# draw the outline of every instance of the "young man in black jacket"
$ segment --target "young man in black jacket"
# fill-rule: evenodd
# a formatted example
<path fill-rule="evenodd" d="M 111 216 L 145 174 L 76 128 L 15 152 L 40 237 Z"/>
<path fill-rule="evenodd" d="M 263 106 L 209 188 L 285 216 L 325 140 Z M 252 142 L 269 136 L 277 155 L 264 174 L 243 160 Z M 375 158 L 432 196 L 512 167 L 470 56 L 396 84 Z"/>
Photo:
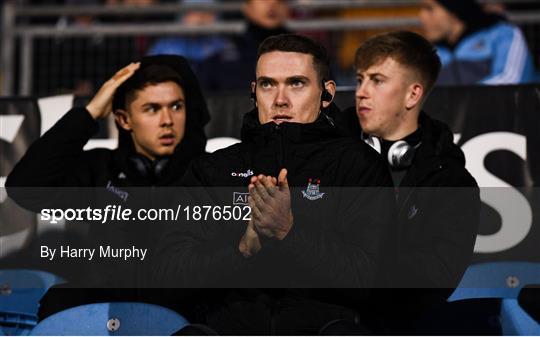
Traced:
<path fill-rule="evenodd" d="M 179 56 L 160 55 L 142 58 L 140 62 L 131 64 L 119 71 L 106 82 L 85 108 L 74 108 L 64 115 L 54 126 L 32 145 L 8 177 L 6 184 L 8 195 L 22 206 L 37 212 L 44 208 L 104 208 L 110 204 L 132 209 L 158 207 L 170 195 L 167 186 L 178 186 L 185 171 L 191 161 L 205 152 L 206 138 L 203 127 L 209 120 L 209 113 L 197 80 L 186 60 Z M 96 247 L 109 244 L 114 248 L 136 247 L 150 250 L 155 243 L 152 236 L 158 231 L 155 222 L 110 221 L 104 222 L 90 222 L 90 234 L 74 242 L 60 235 L 58 242 L 50 242 L 40 236 L 27 250 L 32 257 L 39 254 L 40 245 L 48 245 L 58 249 L 61 244 L 79 248 Z M 114 288 L 119 283 L 108 276 L 129 279 L 134 268 L 121 260 L 110 263 L 112 259 L 87 265 L 81 258 L 73 265 L 59 259 L 49 263 L 40 258 L 38 268 L 50 269 L 66 278 L 74 286 Z M 120 299 L 136 300 L 135 291 L 126 290 L 102 291 L 60 289 L 47 294 L 40 308 L 40 319 L 67 307 L 97 301 Z M 115 117 L 119 133 L 118 149 L 111 150 L 102 148 L 85 151 L 84 146 L 97 129 L 97 119 L 108 118 L 112 112 Z M 164 297 L 145 292 L 143 298 L 163 302 Z M 136 283 L 129 283 L 124 287 L 133 287 Z M 119 272 L 118 266 L 127 272 Z"/>
<path fill-rule="evenodd" d="M 210 120 L 207 106 L 195 76 L 186 60 L 179 56 L 160 55 L 143 58 L 140 63 L 132 63 L 118 72 L 106 82 L 85 108 L 73 108 L 39 139 L 33 143 L 9 175 L 6 182 L 8 195 L 23 207 L 38 212 L 46 208 L 97 208 L 111 204 L 135 208 L 156 206 L 156 194 L 164 190 L 148 190 L 143 188 L 153 186 L 177 186 L 191 161 L 205 152 L 206 138 L 203 127 Z M 108 117 L 113 111 L 119 133 L 118 148 L 113 150 L 101 148 L 85 151 L 84 146 L 97 129 L 97 120 Z M 91 221 L 90 231 L 98 241 L 106 241 L 107 237 L 120 238 L 123 231 L 134 234 L 132 239 L 146 237 L 144 233 L 136 232 L 134 228 L 144 230 L 143 225 L 137 226 L 119 223 L 113 226 Z"/>
<path fill-rule="evenodd" d="M 176 287 L 240 288 L 244 290 L 202 291 L 212 295 L 201 305 L 206 307 L 200 320 L 221 333 L 247 334 L 316 334 L 330 321 L 344 321 L 355 333 L 361 330 L 355 323 L 356 312 L 340 305 L 344 300 L 359 293 L 312 290 L 304 288 L 366 288 L 378 286 L 380 273 L 384 270 L 394 244 L 391 238 L 394 233 L 392 217 L 394 205 L 390 174 L 378 154 L 363 143 L 343 136 L 332 117 L 338 110 L 331 102 L 335 93 L 335 83 L 329 79 L 329 67 L 325 49 L 308 38 L 288 33 L 268 38 L 260 45 L 255 80 L 251 87 L 257 108 L 245 115 L 242 131 L 242 142 L 194 161 L 183 180 L 186 186 L 206 191 L 209 202 L 227 202 L 240 193 L 249 194 L 251 220 L 220 222 L 201 221 L 190 225 L 178 225 L 165 233 L 159 259 L 152 264 L 152 276 L 155 281 Z M 270 290 L 244 289 L 246 288 L 275 288 Z"/>
<path fill-rule="evenodd" d="M 197 80 L 186 60 L 179 56 L 161 55 L 142 58 L 140 62 L 130 64 L 105 83 L 85 108 L 74 108 L 64 115 L 54 126 L 32 145 L 7 178 L 6 184 L 8 195 L 25 207 L 36 209 L 35 205 L 26 205 L 24 198 L 17 198 L 16 187 L 98 187 L 159 186 L 178 185 L 190 161 L 203 154 L 207 142 L 203 127 L 209 120 L 208 110 Z M 97 120 L 108 117 L 113 111 L 119 131 L 119 144 L 116 150 L 98 149 L 84 151 L 83 147 L 97 130 Z M 51 202 L 50 196 L 44 202 Z"/>
<path fill-rule="evenodd" d="M 480 198 L 476 181 L 465 168 L 465 158 L 463 153 L 453 141 L 453 134 L 445 124 L 431 118 L 422 111 L 422 104 L 436 81 L 441 65 L 434 47 L 422 37 L 412 32 L 394 32 L 377 36 L 365 42 L 356 52 L 357 85 L 356 92 L 356 109 L 347 111 L 348 125 L 352 127 L 354 132 L 379 151 L 390 169 L 396 191 L 399 231 L 399 247 L 397 265 L 393 270 L 393 287 L 410 289 L 389 294 L 386 310 L 393 311 L 393 319 L 389 321 L 399 329 L 392 333 L 410 333 L 406 329 L 412 322 L 419 310 L 424 310 L 430 305 L 443 303 L 458 284 L 471 259 L 479 222 Z M 431 288 L 413 291 L 409 288 Z"/>

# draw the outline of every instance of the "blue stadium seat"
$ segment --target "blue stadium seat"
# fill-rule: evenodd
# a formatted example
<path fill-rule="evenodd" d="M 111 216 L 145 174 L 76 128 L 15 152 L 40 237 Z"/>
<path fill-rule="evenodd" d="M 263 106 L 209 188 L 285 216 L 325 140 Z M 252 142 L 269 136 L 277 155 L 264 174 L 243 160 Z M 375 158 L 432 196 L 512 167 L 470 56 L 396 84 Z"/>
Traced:
<path fill-rule="evenodd" d="M 188 324 L 187 320 L 177 313 L 169 309 L 151 304 L 132 302 L 112 302 L 108 303 L 99 303 L 83 305 L 65 310 L 48 317 L 42 321 L 32 330 L 31 335 L 37 336 L 50 335 L 64 336 L 68 335 L 91 336 L 106 336 L 143 335 L 147 336 L 158 335 L 171 335 Z"/>
<path fill-rule="evenodd" d="M 6 335 L 27 335 L 30 331 L 37 323 L 37 314 L 40 300 L 48 289 L 54 284 L 63 283 L 62 279 L 48 272 L 36 270 L 15 269 L 0 270 L 0 327 Z"/>
<path fill-rule="evenodd" d="M 540 263 L 522 262 L 495 262 L 472 265 L 468 268 L 459 285 L 449 299 L 450 302 L 463 299 L 480 298 L 517 298 L 520 290 L 523 286 L 533 284 L 540 284 Z"/>
<path fill-rule="evenodd" d="M 501 322 L 503 335 L 515 335 L 538 336 L 540 335 L 540 324 L 536 321 L 521 307 L 516 299 L 503 299 L 501 306 Z"/>
<path fill-rule="evenodd" d="M 448 300 L 449 302 L 462 303 L 469 301 L 473 302 L 478 299 L 501 299 L 500 306 L 500 323 L 503 335 L 540 335 L 540 324 L 536 321 L 525 311 L 520 306 L 517 300 L 520 291 L 524 286 L 532 284 L 540 284 L 540 263 L 522 262 L 496 262 L 473 265 L 468 268 L 458 287 Z"/>

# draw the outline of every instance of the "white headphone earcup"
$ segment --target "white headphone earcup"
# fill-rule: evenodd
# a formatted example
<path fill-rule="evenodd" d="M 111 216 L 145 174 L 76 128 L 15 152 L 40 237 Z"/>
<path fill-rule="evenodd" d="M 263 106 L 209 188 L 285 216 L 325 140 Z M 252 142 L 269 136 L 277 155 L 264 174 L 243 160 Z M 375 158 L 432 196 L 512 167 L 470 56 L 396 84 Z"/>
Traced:
<path fill-rule="evenodd" d="M 381 155 L 382 149 L 380 140 L 377 137 L 369 136 L 366 138 L 364 138 L 364 142 L 370 146 L 374 149 Z"/>

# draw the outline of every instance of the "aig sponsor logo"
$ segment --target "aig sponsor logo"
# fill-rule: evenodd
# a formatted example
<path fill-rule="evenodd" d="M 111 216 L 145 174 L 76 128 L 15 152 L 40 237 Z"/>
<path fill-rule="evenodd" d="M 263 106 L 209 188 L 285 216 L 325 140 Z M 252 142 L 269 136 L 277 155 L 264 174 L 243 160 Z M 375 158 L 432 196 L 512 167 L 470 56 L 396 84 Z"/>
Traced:
<path fill-rule="evenodd" d="M 233 204 L 236 205 L 248 205 L 248 199 L 249 193 L 233 192 Z"/>

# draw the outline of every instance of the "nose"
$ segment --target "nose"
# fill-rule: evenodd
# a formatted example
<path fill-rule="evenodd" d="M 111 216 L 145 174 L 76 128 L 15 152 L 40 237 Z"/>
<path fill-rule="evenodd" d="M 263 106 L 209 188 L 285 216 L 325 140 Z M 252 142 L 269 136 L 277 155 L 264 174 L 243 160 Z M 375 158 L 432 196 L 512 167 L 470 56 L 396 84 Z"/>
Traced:
<path fill-rule="evenodd" d="M 367 84 L 365 80 L 364 82 L 360 83 L 357 84 L 355 94 L 357 99 L 364 99 L 369 97 L 368 89 L 367 88 Z"/>
<path fill-rule="evenodd" d="M 276 98 L 275 96 L 274 106 L 277 107 L 288 107 L 289 105 L 289 101 L 288 96 L 286 90 L 286 88 L 282 86 L 280 86 L 277 91 Z"/>
<path fill-rule="evenodd" d="M 173 125 L 173 123 L 172 112 L 170 108 L 165 108 L 161 111 L 160 118 L 160 126 L 163 127 L 169 127 Z"/>

